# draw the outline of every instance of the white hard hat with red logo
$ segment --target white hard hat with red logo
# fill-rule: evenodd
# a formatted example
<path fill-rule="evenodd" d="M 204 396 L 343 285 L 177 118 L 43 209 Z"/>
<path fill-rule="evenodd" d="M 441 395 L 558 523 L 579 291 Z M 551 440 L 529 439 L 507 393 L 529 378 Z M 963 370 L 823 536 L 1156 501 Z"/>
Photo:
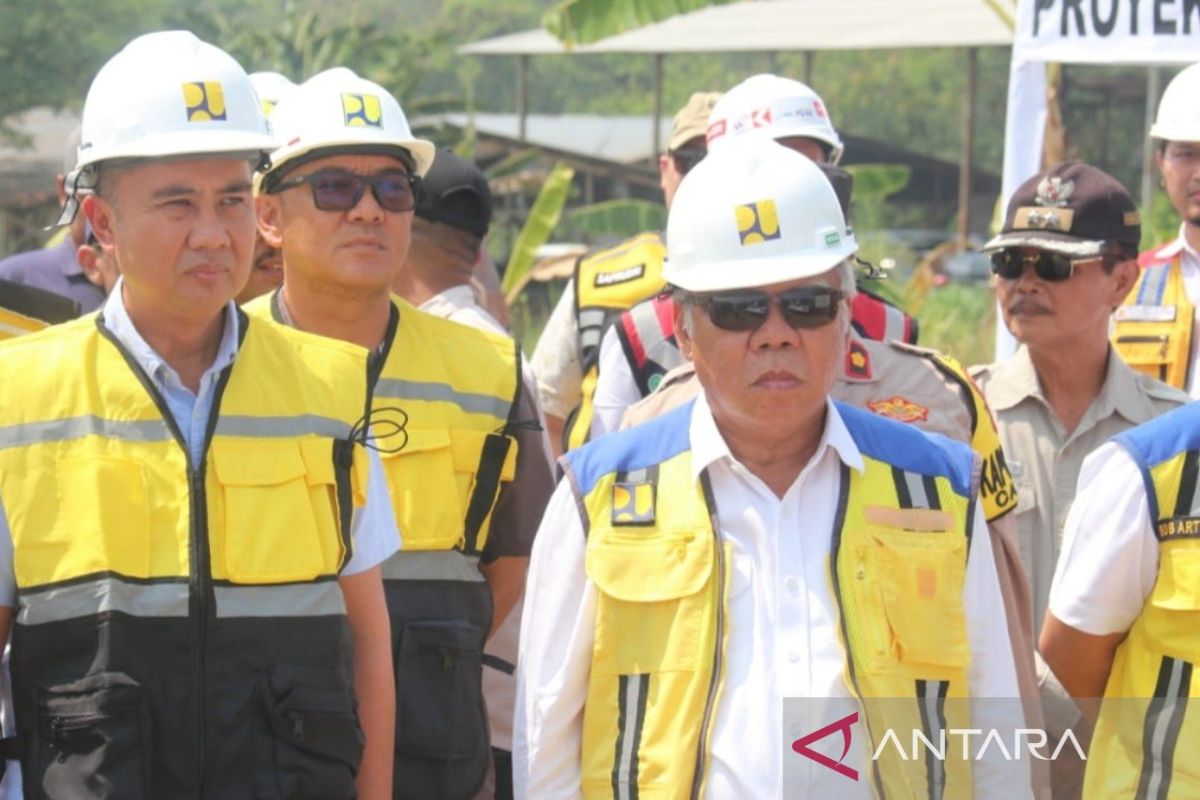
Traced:
<path fill-rule="evenodd" d="M 827 272 L 857 252 L 857 244 L 832 185 L 820 168 L 808 158 L 765 137 L 740 137 L 713 151 L 684 177 L 670 207 L 667 228 L 668 259 L 662 272 L 665 281 L 686 291 L 705 292 L 754 287 L 790 281 Z"/>
<path fill-rule="evenodd" d="M 1193 64 L 1176 75 L 1168 85 L 1159 104 L 1155 121 L 1150 130 L 1150 137 L 1170 141 L 1200 141 L 1200 64 Z"/>
<path fill-rule="evenodd" d="M 254 89 L 245 71 L 230 55 L 184 30 L 146 34 L 131 41 L 102 67 L 92 81 L 83 107 L 77 165 L 66 180 L 68 199 L 57 224 L 65 224 L 75 217 L 78 195 L 93 187 L 97 164 L 152 159 L 222 155 L 260 159 L 275 144 L 269 132 Z"/>
<path fill-rule="evenodd" d="M 381 86 L 356 74 L 348 68 L 338 67 L 318 73 L 281 98 L 271 113 L 271 126 L 281 146 L 272 153 L 270 169 L 263 178 L 263 185 L 268 188 L 285 173 L 310 160 L 337 152 L 359 152 L 392 155 L 408 162 L 416 175 L 424 175 L 432 163 L 437 148 L 430 142 L 414 137 L 402 108 L 395 98 Z"/>
<path fill-rule="evenodd" d="M 748 78 L 725 93 L 712 109 L 707 132 L 708 148 L 711 152 L 742 136 L 755 135 L 777 139 L 787 137 L 805 137 L 820 141 L 828 150 L 830 163 L 837 164 L 844 150 L 841 139 L 832 124 L 823 101 L 809 86 L 798 81 L 770 74 L 760 74 Z"/>

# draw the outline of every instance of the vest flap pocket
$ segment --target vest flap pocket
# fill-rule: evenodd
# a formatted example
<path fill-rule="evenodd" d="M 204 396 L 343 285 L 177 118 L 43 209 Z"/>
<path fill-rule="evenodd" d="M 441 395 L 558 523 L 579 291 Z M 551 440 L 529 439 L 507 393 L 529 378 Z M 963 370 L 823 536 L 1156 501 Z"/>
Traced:
<path fill-rule="evenodd" d="M 454 467 L 449 431 L 443 428 L 408 428 L 407 443 L 400 451 L 380 453 L 397 522 L 402 535 L 404 550 L 447 550 L 458 546 L 463 539 L 464 505 Z M 397 447 L 405 440 L 403 434 L 397 439 L 385 440 L 380 447 Z"/>
<path fill-rule="evenodd" d="M 354 798 L 354 780 L 361 762 L 364 738 L 358 719 L 351 687 L 332 671 L 311 667 L 277 666 L 271 668 L 264 686 L 264 699 L 274 744 L 273 758 L 265 763 L 274 763 L 279 796 Z"/>
<path fill-rule="evenodd" d="M 306 465 L 300 449 L 294 440 L 268 440 L 242 441 L 217 438 L 212 441 L 210 454 L 217 477 L 221 484 L 228 486 L 268 486 L 280 484 L 306 475 Z"/>
<path fill-rule="evenodd" d="M 1157 582 L 1149 598 L 1150 605 L 1172 611 L 1200 611 L 1200 548 L 1176 546 L 1162 548 Z"/>
<path fill-rule="evenodd" d="M 611 597 L 628 602 L 654 603 L 691 596 L 704 589 L 713 572 L 714 545 L 710 535 L 692 535 L 641 542 L 624 542 L 601 538 L 589 543 L 586 556 L 586 572 L 599 590 Z"/>
<path fill-rule="evenodd" d="M 970 661 L 963 596 L 968 540 L 959 532 L 913 532 L 873 528 L 871 532 L 875 544 L 873 551 L 884 613 L 893 638 L 893 653 L 900 663 L 911 667 L 956 668 L 965 666 Z"/>
<path fill-rule="evenodd" d="M 450 434 L 448 430 L 440 428 L 410 428 L 404 428 L 404 433 L 389 433 L 385 431 L 376 443 L 381 450 L 381 457 L 386 460 L 401 458 L 409 454 L 445 449 L 451 446 Z"/>
<path fill-rule="evenodd" d="M 149 798 L 155 796 L 151 790 L 151 770 L 153 734 L 148 704 L 141 686 L 125 673 L 111 672 L 91 675 L 73 683 L 39 688 L 35 749 L 31 755 L 34 771 L 25 775 L 26 784 L 41 787 L 47 797 L 92 797 Z M 97 787 L 104 787 L 106 793 L 97 796 Z"/>
<path fill-rule="evenodd" d="M 486 763 L 487 739 L 481 684 L 484 632 L 471 623 L 461 620 L 419 620 L 404 624 L 395 658 L 397 701 L 395 750 L 400 754 L 430 759 L 460 761 L 459 769 L 469 772 L 469 785 L 463 788 L 462 796 L 469 796 Z"/>

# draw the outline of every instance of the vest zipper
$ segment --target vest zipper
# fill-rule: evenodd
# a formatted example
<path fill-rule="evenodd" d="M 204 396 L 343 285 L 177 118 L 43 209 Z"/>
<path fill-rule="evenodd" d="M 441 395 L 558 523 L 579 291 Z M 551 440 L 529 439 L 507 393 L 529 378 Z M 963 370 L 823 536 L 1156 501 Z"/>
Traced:
<path fill-rule="evenodd" d="M 708 758 L 708 739 L 715 712 L 715 707 L 720 684 L 723 662 L 726 597 L 726 579 L 725 556 L 715 500 L 708 475 L 705 470 L 701 475 L 701 483 L 709 514 L 716 552 L 716 569 L 718 602 L 716 613 L 714 652 L 711 681 L 708 689 L 699 737 L 694 773 L 690 795 L 692 800 L 698 800 L 703 784 Z"/>
<path fill-rule="evenodd" d="M 207 759 L 206 734 L 207 689 L 206 682 L 207 627 L 210 610 L 215 607 L 210 567 L 206 499 L 204 484 L 206 461 L 203 454 L 207 453 L 218 418 L 222 397 L 232 371 L 232 363 L 222 370 L 214 387 L 213 400 L 206 426 L 199 464 L 195 466 L 186 441 L 165 400 L 141 367 L 120 341 L 105 327 L 102 312 L 95 319 L 101 335 L 113 344 L 149 395 L 185 457 L 190 508 L 189 529 L 190 568 L 189 575 L 189 621 L 193 626 L 196 655 L 192 665 L 192 684 L 196 689 L 195 697 L 198 708 L 196 719 L 196 797 L 204 797 Z M 248 318 L 239 310 L 238 315 L 239 351 L 248 327 Z"/>

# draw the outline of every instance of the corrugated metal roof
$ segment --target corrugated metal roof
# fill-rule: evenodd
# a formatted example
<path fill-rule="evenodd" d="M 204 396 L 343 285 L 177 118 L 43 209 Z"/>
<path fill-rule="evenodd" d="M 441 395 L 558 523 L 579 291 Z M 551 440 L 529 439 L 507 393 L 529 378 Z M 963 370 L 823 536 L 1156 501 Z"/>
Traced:
<path fill-rule="evenodd" d="M 1014 32 L 984 0 L 752 0 L 707 8 L 573 49 L 577 53 L 644 53 L 843 50 L 852 49 L 900 49 L 926 47 L 1012 46 Z M 566 53 L 566 48 L 546 30 L 538 29 L 474 42 L 460 47 L 458 53 L 482 55 L 530 55 Z"/>
<path fill-rule="evenodd" d="M 650 116 L 611 116 L 576 114 L 529 114 L 527 118 L 525 141 L 530 145 L 577 154 L 621 164 L 630 164 L 654 157 Z M 448 113 L 418 120 L 417 124 L 435 124 L 442 121 L 462 129 L 472 122 L 479 133 L 515 140 L 519 137 L 519 116 L 511 113 L 477 113 L 471 116 L 461 113 Z M 665 116 L 659 121 L 661 142 L 667 142 L 672 121 Z"/>

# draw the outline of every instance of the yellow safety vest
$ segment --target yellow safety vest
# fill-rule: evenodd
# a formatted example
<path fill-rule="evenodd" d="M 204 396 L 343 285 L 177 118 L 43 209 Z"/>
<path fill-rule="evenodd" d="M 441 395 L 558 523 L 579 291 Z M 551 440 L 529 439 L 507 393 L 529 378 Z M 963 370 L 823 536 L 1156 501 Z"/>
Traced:
<path fill-rule="evenodd" d="M 664 290 L 666 285 L 662 277 L 662 269 L 666 254 L 665 246 L 659 233 L 651 232 L 638 235 L 612 248 L 582 257 L 576 267 L 574 278 L 576 316 L 579 334 L 578 344 L 582 367 L 581 404 L 567 420 L 564 433 L 566 450 L 573 449 L 587 441 L 594 412 L 592 403 L 598 377 L 599 350 L 604 333 L 624 311 Z"/>
<path fill-rule="evenodd" d="M 514 480 L 518 448 L 512 429 L 521 384 L 518 348 L 513 339 L 423 313 L 396 296 L 382 348 L 372 356 L 370 369 L 373 446 L 379 450 L 403 547 L 381 565 L 395 654 L 397 699 L 395 761 L 394 798 L 401 800 L 472 798 L 485 778 L 488 761 L 488 733 L 481 689 L 482 651 L 492 620 L 492 597 L 477 562 L 487 542 L 492 514 L 503 485 Z M 277 291 L 249 303 L 248 312 L 282 319 Z"/>
<path fill-rule="evenodd" d="M 221 373 L 202 460 L 193 464 L 173 418 L 154 385 L 96 314 L 0 345 L 0 494 L 11 533 L 17 591 L 11 660 L 25 783 L 55 796 L 89 796 L 101 785 L 118 797 L 243 796 L 352 796 L 362 745 L 355 709 L 350 632 L 337 577 L 351 553 L 350 516 L 365 499 L 366 462 L 351 436 L 366 403 L 365 351 L 242 317 L 237 361 Z M 323 734 L 303 739 L 306 726 Z"/>
<path fill-rule="evenodd" d="M 587 518 L 586 572 L 597 588 L 594 644 L 584 713 L 581 761 L 583 796 L 590 798 L 625 796 L 680 798 L 701 796 L 708 771 L 712 725 L 721 693 L 728 623 L 729 547 L 712 521 L 722 515 L 704 476 L 699 486 L 693 478 L 688 432 L 691 402 L 661 417 L 568 454 L 565 463 Z M 859 700 L 872 742 L 878 745 L 890 728 L 906 743 L 915 729 L 936 743 L 942 730 L 969 728 L 967 671 L 969 652 L 963 594 L 977 472 L 973 455 L 963 446 L 838 403 L 838 409 L 865 459 L 864 473 L 842 467 L 842 500 L 836 515 L 829 578 L 840 613 L 848 690 Z M 945 762 L 925 756 L 905 761 L 894 748 L 884 748 L 867 776 L 877 797 L 971 797 L 970 764 L 948 747 Z"/>
<path fill-rule="evenodd" d="M 1186 391 L 1189 375 L 1194 309 L 1186 294 L 1182 273 L 1181 257 L 1177 255 L 1168 261 L 1150 259 L 1142 270 L 1137 283 L 1115 314 L 1114 348 L 1133 369 Z"/>
<path fill-rule="evenodd" d="M 46 323 L 7 309 L 0 308 L 0 341 L 12 338 L 37 331 L 47 327 Z"/>
<path fill-rule="evenodd" d="M 1200 696 L 1200 680 L 1193 680 L 1194 665 L 1200 662 L 1200 496 L 1196 491 L 1200 453 L 1200 405 L 1192 403 L 1118 435 L 1115 440 L 1125 447 L 1142 471 L 1151 523 L 1159 544 L 1158 578 L 1124 641 L 1118 646 L 1105 691 L 1105 698 L 1089 752 L 1084 797 L 1193 798 L 1200 796 L 1200 765 L 1193 755 L 1200 744 L 1200 729 L 1195 720 L 1196 697 Z"/>

